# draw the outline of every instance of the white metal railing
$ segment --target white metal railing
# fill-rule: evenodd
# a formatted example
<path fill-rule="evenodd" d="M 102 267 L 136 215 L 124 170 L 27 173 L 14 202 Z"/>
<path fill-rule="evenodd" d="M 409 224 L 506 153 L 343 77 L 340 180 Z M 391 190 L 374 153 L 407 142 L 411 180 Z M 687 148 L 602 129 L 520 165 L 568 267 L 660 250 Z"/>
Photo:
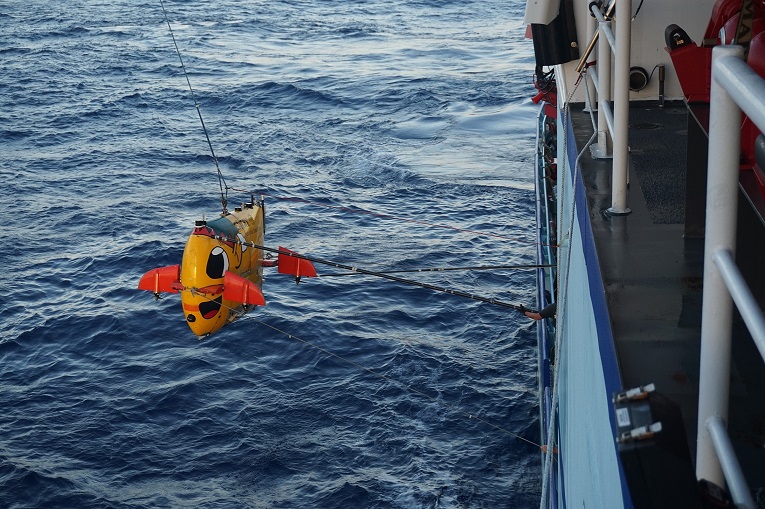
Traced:
<path fill-rule="evenodd" d="M 610 20 L 606 20 L 598 5 L 596 4 L 591 4 L 590 9 L 600 26 L 600 32 L 607 40 L 612 51 L 615 51 L 616 44 L 616 40 L 610 27 Z"/>
<path fill-rule="evenodd" d="M 616 25 L 617 45 L 615 50 L 614 67 L 614 122 L 615 134 L 613 138 L 612 203 L 609 213 L 618 215 L 631 213 L 627 206 L 627 192 L 629 155 L 628 150 L 629 102 L 629 78 L 631 43 L 631 32 L 632 0 L 617 0 L 616 13 Z"/>
<path fill-rule="evenodd" d="M 598 107 L 597 142 L 593 147 L 593 156 L 597 158 L 609 158 L 609 137 L 613 141 L 612 186 L 612 203 L 607 212 L 614 215 L 625 215 L 631 212 L 627 205 L 627 193 L 629 158 L 628 139 L 629 111 L 629 75 L 630 63 L 632 0 L 615 0 L 616 37 L 611 27 L 611 20 L 604 16 L 599 7 L 593 3 L 590 8 L 598 23 L 597 52 L 597 69 L 587 70 L 592 76 L 598 98 L 596 102 Z M 578 67 L 579 72 L 583 68 L 595 41 L 595 36 Z M 611 89 L 612 73 L 614 82 L 613 111 L 611 107 Z M 613 2 L 608 8 L 609 13 L 614 9 Z M 614 56 L 613 70 L 611 60 L 612 52 Z"/>
<path fill-rule="evenodd" d="M 761 312 L 753 295 L 736 265 L 732 252 L 725 250 L 719 250 L 712 255 L 715 262 L 730 294 L 750 332 L 755 343 L 761 355 L 765 360 L 765 315 Z"/>
<path fill-rule="evenodd" d="M 735 451 L 727 433 L 723 420 L 719 417 L 712 417 L 707 420 L 706 427 L 710 434 L 717 455 L 728 480 L 729 490 L 738 508 L 742 507 L 755 509 L 756 507 L 750 491 L 744 479 L 744 476 L 736 457 Z"/>
<path fill-rule="evenodd" d="M 610 140 L 615 131 L 610 103 L 611 97 L 611 53 L 616 45 L 610 25 L 610 21 L 605 18 L 596 4 L 591 4 L 590 9 L 597 23 L 597 32 L 598 54 L 597 67 L 591 67 L 588 71 L 597 94 L 596 102 L 598 114 L 597 133 L 597 140 L 592 149 L 593 158 L 608 158 L 613 157 L 609 148 Z"/>
<path fill-rule="evenodd" d="M 610 84 L 600 83 L 600 74 L 596 68 L 591 68 L 588 72 L 591 76 L 593 82 L 597 93 L 598 129 L 597 141 L 593 146 L 593 155 L 596 159 L 611 157 L 608 147 L 609 143 L 609 134 L 615 132 L 613 114 L 610 107 Z M 605 85 L 607 90 L 602 90 Z M 609 75 L 610 73 L 610 63 L 609 65 Z"/>
<path fill-rule="evenodd" d="M 765 128 L 765 82 L 743 61 L 744 51 L 741 46 L 719 46 L 714 48 L 710 100 L 708 175 L 706 210 L 704 275 L 704 290 L 703 294 L 696 472 L 698 479 L 705 479 L 721 486 L 727 482 L 737 507 L 755 507 L 724 427 L 728 416 L 733 302 L 734 300 L 760 351 L 765 360 L 765 319 L 733 260 L 736 240 L 741 114 L 742 110 L 760 129 Z"/>
<path fill-rule="evenodd" d="M 537 120 L 538 138 L 536 173 L 537 199 L 537 221 L 544 221 L 544 225 L 538 225 L 538 261 L 542 264 L 547 265 L 555 262 L 555 256 L 552 245 L 555 240 L 552 236 L 548 195 L 549 191 L 546 175 L 546 163 L 544 156 L 546 141 L 544 106 L 541 106 Z M 556 420 L 552 407 L 553 396 L 551 388 L 551 379 L 550 366 L 552 362 L 548 357 L 550 349 L 549 339 L 554 337 L 550 329 L 551 325 L 548 320 L 544 320 L 538 327 L 540 353 L 539 366 L 540 397 L 542 401 L 541 412 L 542 435 L 544 439 L 544 445 L 549 446 L 550 430 L 550 421 Z M 552 509 L 557 509 L 557 472 L 549 467 L 543 470 L 543 481 L 541 503 L 541 507 Z M 540 306 L 545 302 L 544 297 L 545 291 L 549 291 L 554 294 L 555 272 L 554 268 L 539 268 L 538 277 L 542 279 L 538 294 L 538 302 Z M 558 442 L 557 434 L 553 444 Z M 544 463 L 548 464 L 545 456 Z M 554 446 L 549 451 L 554 450 Z"/>

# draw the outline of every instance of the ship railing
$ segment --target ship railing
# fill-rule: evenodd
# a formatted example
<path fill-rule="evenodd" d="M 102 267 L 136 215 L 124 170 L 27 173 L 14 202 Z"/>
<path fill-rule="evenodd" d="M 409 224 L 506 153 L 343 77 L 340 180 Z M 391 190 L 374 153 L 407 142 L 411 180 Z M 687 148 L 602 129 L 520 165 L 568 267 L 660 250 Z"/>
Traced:
<path fill-rule="evenodd" d="M 613 114 L 610 103 L 611 87 L 611 62 L 610 53 L 617 45 L 609 21 L 605 19 L 599 7 L 595 4 L 591 4 L 591 11 L 598 25 L 598 37 L 594 37 L 589 49 L 591 52 L 596 38 L 598 45 L 598 55 L 610 55 L 596 65 L 588 69 L 587 76 L 592 84 L 597 95 L 596 102 L 598 108 L 588 105 L 589 110 L 598 112 L 597 133 L 597 139 L 592 148 L 592 155 L 596 158 L 610 158 L 612 155 L 610 151 L 610 137 L 614 136 L 615 131 Z"/>
<path fill-rule="evenodd" d="M 542 231 L 541 238 L 544 239 L 540 246 L 542 259 L 542 264 L 556 264 L 556 257 L 553 248 L 555 240 L 550 226 L 553 224 L 552 214 L 548 202 L 540 208 L 542 224 L 538 225 Z M 555 187 L 550 185 L 550 183 L 546 177 L 545 161 L 541 157 L 539 169 L 538 182 L 541 187 L 540 194 L 541 198 L 547 202 L 548 196 L 555 192 Z M 545 280 L 545 288 L 554 296 L 555 271 L 542 269 Z M 540 133 L 544 134 L 545 110 L 544 106 L 540 108 L 539 121 L 539 125 Z M 544 304 L 540 300 L 540 305 Z"/>
<path fill-rule="evenodd" d="M 599 5 L 594 2 L 589 5 L 597 23 L 597 28 L 590 43 L 576 68 L 577 72 L 583 72 L 585 68 L 597 97 L 595 101 L 598 113 L 597 130 L 597 141 L 593 144 L 592 155 L 596 158 L 612 158 L 612 195 L 611 206 L 607 211 L 613 215 L 626 215 L 632 211 L 627 207 L 629 154 L 628 143 L 629 115 L 629 73 L 630 65 L 632 0 L 612 0 L 604 15 Z M 586 63 L 594 48 L 597 42 L 597 65 L 591 66 Z M 612 28 L 611 13 L 616 10 L 615 22 L 616 36 Z M 611 84 L 613 78 L 613 109 L 611 105 Z M 612 151 L 609 151 L 609 141 L 612 141 Z M 588 105 L 589 110 L 594 110 L 593 105 Z M 613 67 L 611 61 L 614 56 Z"/>
<path fill-rule="evenodd" d="M 741 46 L 719 46 L 714 48 L 710 102 L 708 171 L 705 236 L 704 288 L 703 292 L 696 473 L 698 479 L 705 479 L 723 487 L 726 482 L 736 507 L 756 507 L 732 446 L 725 424 L 728 418 L 733 308 L 734 302 L 761 355 L 765 361 L 765 317 L 735 263 L 736 224 L 737 220 L 741 115 L 743 111 L 761 130 L 765 130 L 765 82 L 743 61 L 744 51 Z"/>
<path fill-rule="evenodd" d="M 537 259 L 540 264 L 553 265 L 557 262 L 553 246 L 555 242 L 552 224 L 549 197 L 552 190 L 546 177 L 546 163 L 544 157 L 546 110 L 544 102 L 540 107 L 537 119 L 538 137 L 536 173 L 535 183 L 536 189 L 536 216 L 538 227 Z M 550 420 L 554 419 L 552 408 L 553 396 L 552 392 L 551 357 L 552 347 L 555 331 L 550 320 L 543 320 L 537 323 L 538 331 L 539 354 L 540 418 L 540 436 L 546 446 Z M 555 296 L 556 268 L 539 267 L 537 274 L 539 283 L 537 299 L 540 308 L 545 305 L 547 295 Z M 557 471 L 553 468 L 548 472 L 545 495 L 551 502 L 550 509 L 557 509 Z"/>

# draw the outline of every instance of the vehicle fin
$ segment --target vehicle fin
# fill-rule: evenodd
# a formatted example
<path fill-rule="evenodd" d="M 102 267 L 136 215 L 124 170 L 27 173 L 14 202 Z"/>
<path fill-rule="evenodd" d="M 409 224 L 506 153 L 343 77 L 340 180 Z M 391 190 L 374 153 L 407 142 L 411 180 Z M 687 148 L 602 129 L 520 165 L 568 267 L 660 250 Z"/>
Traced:
<path fill-rule="evenodd" d="M 247 279 L 237 275 L 227 270 L 224 275 L 223 294 L 224 299 L 235 301 L 245 304 L 258 305 L 265 305 L 265 299 L 259 286 L 253 282 Z"/>
<path fill-rule="evenodd" d="M 280 246 L 278 256 L 278 272 L 284 274 L 290 274 L 295 276 L 298 281 L 302 277 L 316 277 L 317 275 L 316 270 L 312 262 L 306 259 L 303 259 L 298 256 L 293 256 L 287 253 L 300 254 Z"/>
<path fill-rule="evenodd" d="M 177 293 L 182 288 L 180 284 L 180 265 L 173 265 L 153 269 L 145 273 L 140 280 L 138 285 L 138 289 L 150 291 L 156 295 L 162 292 Z"/>

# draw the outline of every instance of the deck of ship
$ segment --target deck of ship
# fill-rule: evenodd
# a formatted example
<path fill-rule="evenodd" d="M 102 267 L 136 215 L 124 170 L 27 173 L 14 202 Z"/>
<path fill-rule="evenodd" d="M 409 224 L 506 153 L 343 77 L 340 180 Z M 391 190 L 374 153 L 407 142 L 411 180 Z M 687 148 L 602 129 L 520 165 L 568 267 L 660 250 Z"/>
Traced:
<path fill-rule="evenodd" d="M 681 407 L 691 455 L 695 455 L 701 320 L 706 139 L 699 124 L 684 103 L 668 103 L 662 109 L 655 103 L 633 104 L 630 110 L 630 160 L 628 205 L 632 213 L 625 216 L 611 216 L 606 213 L 611 204 L 611 160 L 594 160 L 587 153 L 582 159 L 582 176 L 587 192 L 587 202 L 608 304 L 624 389 L 654 383 L 659 391 L 677 402 Z M 739 454 L 745 462 L 755 460 L 762 466 L 765 452 L 765 396 L 760 388 L 765 386 L 765 370 L 751 340 L 738 333 L 734 340 L 731 394 L 731 432 Z M 756 260 L 745 269 L 756 286 L 765 287 L 761 264 L 765 231 L 762 220 L 746 200 L 742 199 L 740 218 L 748 226 L 739 236 L 748 240 L 739 247 L 739 258 Z M 578 146 L 583 147 L 593 133 L 590 117 L 580 105 L 572 105 L 570 111 Z M 752 489 L 765 491 L 765 473 L 751 470 L 746 473 Z"/>

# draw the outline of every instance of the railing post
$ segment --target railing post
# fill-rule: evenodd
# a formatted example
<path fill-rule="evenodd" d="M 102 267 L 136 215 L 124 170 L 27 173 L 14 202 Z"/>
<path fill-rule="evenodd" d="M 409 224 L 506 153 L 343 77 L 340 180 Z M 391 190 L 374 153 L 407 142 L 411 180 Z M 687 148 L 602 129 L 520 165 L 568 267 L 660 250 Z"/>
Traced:
<path fill-rule="evenodd" d="M 708 171 L 707 182 L 704 273 L 699 391 L 698 432 L 696 466 L 697 478 L 710 481 L 724 487 L 724 476 L 706 425 L 708 418 L 715 416 L 727 422 L 730 376 L 732 300 L 713 258 L 715 252 L 723 248 L 735 254 L 741 110 L 730 95 L 716 80 L 717 69 L 715 63 L 724 58 L 730 57 L 743 58 L 743 49 L 738 46 L 719 46 L 714 48 L 710 102 Z"/>
<path fill-rule="evenodd" d="M 615 123 L 614 128 L 612 190 L 612 206 L 607 211 L 613 215 L 625 215 L 631 212 L 627 205 L 627 191 L 629 160 L 628 145 L 629 111 L 629 79 L 631 36 L 632 0 L 618 0 L 616 8 L 616 53 L 614 69 L 614 115 Z"/>
<path fill-rule="evenodd" d="M 735 505 L 736 509 L 756 509 L 756 505 L 753 499 L 734 449 L 726 430 L 724 422 L 718 417 L 711 417 L 706 423 L 707 428 L 724 472 L 727 473 L 726 479 L 728 480 L 729 489 Z"/>
<path fill-rule="evenodd" d="M 594 158 L 611 158 L 610 146 L 611 142 L 606 116 L 607 114 L 606 109 L 600 106 L 601 101 L 608 103 L 611 98 L 611 50 L 606 36 L 601 32 L 597 45 L 597 59 L 598 93 L 596 101 L 598 105 L 598 120 L 597 127 L 598 131 L 597 142 L 591 151 Z M 601 30 L 600 23 L 597 28 Z"/>
<path fill-rule="evenodd" d="M 585 80 L 585 86 L 587 86 L 589 97 L 592 98 L 591 104 L 585 103 L 584 112 L 594 112 L 598 110 L 596 87 L 592 80 Z M 587 16 L 587 23 L 586 34 L 594 34 L 597 26 L 597 22 L 593 16 Z M 587 65 L 594 63 L 596 55 L 591 53 L 587 60 Z"/>

